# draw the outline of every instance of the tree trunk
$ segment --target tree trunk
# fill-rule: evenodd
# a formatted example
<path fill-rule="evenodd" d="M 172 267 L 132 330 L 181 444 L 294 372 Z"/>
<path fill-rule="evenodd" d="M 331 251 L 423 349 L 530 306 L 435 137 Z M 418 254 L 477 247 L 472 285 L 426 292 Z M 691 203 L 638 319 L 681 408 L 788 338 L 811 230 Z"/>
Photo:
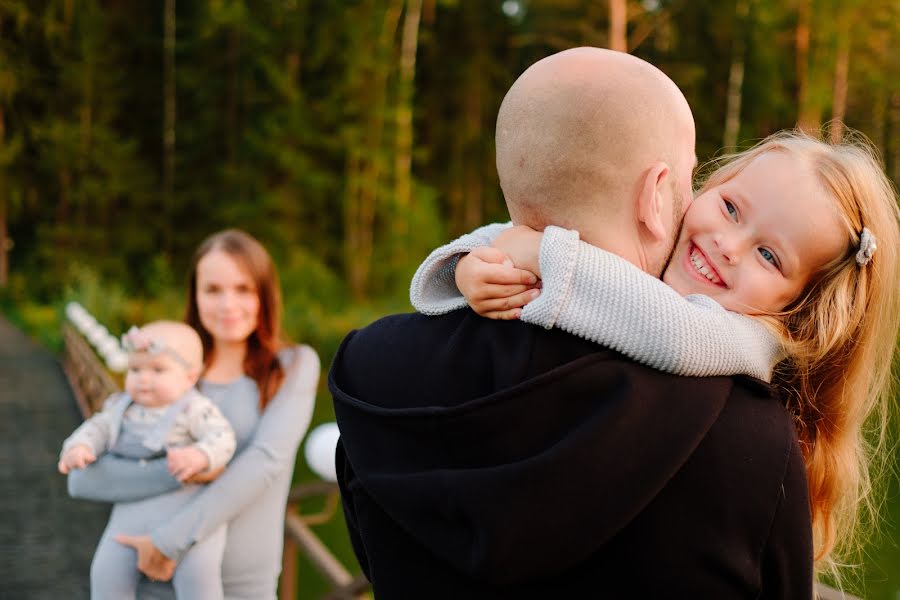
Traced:
<path fill-rule="evenodd" d="M 227 158 L 229 165 L 233 167 L 237 162 L 238 132 L 240 80 L 240 62 L 241 34 L 236 25 L 231 25 L 228 34 L 228 48 L 227 52 L 229 69 L 230 73 L 226 103 L 226 136 Z"/>
<path fill-rule="evenodd" d="M 359 191 L 361 175 L 360 159 L 358 146 L 351 140 L 346 161 L 345 174 L 346 197 L 344 203 L 344 259 L 346 272 L 351 291 L 356 295 L 361 286 L 358 267 L 360 242 L 358 233 L 359 229 L 359 207 L 360 195 Z"/>
<path fill-rule="evenodd" d="M 8 252 L 11 246 L 8 236 L 7 223 L 6 217 L 7 213 L 6 208 L 7 201 L 5 197 L 0 197 L 0 288 L 6 287 L 8 280 Z"/>
<path fill-rule="evenodd" d="M 844 127 L 843 121 L 845 117 L 848 90 L 850 33 L 848 24 L 842 20 L 838 30 L 838 40 L 834 79 L 832 113 L 832 120 L 830 134 L 831 141 L 836 144 L 842 139 Z"/>
<path fill-rule="evenodd" d="M 729 75 L 729 80 L 726 111 L 726 117 L 723 138 L 723 147 L 727 149 L 736 148 L 740 127 L 740 118 L 742 99 L 742 89 L 745 66 L 746 30 L 749 11 L 749 0 L 738 0 L 736 4 L 735 23 L 735 30 L 732 60 Z"/>
<path fill-rule="evenodd" d="M 162 140 L 163 144 L 162 169 L 162 201 L 166 217 L 171 218 L 173 213 L 174 203 L 175 152 L 176 134 L 176 94 L 175 71 L 176 18 L 175 9 L 176 0 L 165 0 L 164 9 L 163 70 L 163 123 Z M 172 228 L 174 224 L 170 222 L 164 228 L 164 252 L 169 253 L 173 252 L 172 241 Z"/>
<path fill-rule="evenodd" d="M 627 39 L 626 35 L 627 21 L 627 0 L 609 0 L 609 48 L 616 51 L 627 52 Z"/>
<path fill-rule="evenodd" d="M 812 8 L 812 0 L 799 0 L 798 9 L 798 21 L 795 38 L 796 44 L 796 55 L 798 116 L 797 126 L 802 129 L 810 131 L 818 127 L 820 119 L 817 115 L 818 111 L 814 108 L 811 96 L 809 76 L 809 59 L 811 32 Z"/>
<path fill-rule="evenodd" d="M 352 295 L 357 299 L 364 298 L 368 291 L 374 248 L 374 235 L 376 208 L 379 197 L 378 191 L 382 173 L 382 143 L 387 105 L 387 89 L 389 72 L 393 64 L 391 48 L 403 6 L 403 0 L 393 0 L 385 13 L 379 38 L 372 87 L 372 99 L 368 122 L 362 138 L 367 142 L 359 162 L 359 184 L 355 189 L 355 196 L 347 200 L 355 206 L 350 213 L 356 218 L 348 223 L 351 230 L 347 232 L 355 242 L 354 254 L 347 257 L 346 263 L 349 268 L 348 276 Z"/>
<path fill-rule="evenodd" d="M 82 104 L 80 113 L 80 167 L 83 172 L 87 170 L 90 159 L 93 128 L 95 86 L 96 80 L 95 73 L 97 65 L 95 56 L 88 55 L 84 57 L 84 76 L 82 82 Z"/>
<path fill-rule="evenodd" d="M 463 155 L 463 166 L 465 177 L 465 184 L 463 188 L 464 220 L 464 230 L 469 231 L 482 224 L 483 216 L 483 179 L 482 174 L 483 154 L 479 152 L 474 156 Z M 471 88 L 466 97 L 465 109 L 466 113 L 467 146 L 469 149 L 480 148 L 482 143 L 480 136 L 483 129 L 482 116 L 482 100 L 484 81 L 476 75 L 483 70 L 477 69 L 475 77 L 471 78 Z"/>
<path fill-rule="evenodd" d="M 4 194 L 9 194 L 9 188 L 0 190 L 0 288 L 6 287 L 8 280 L 8 252 L 11 246 L 11 242 L 8 238 L 7 219 L 7 199 Z M 4 107 L 0 105 L 0 149 L 5 145 L 5 116 Z"/>
<path fill-rule="evenodd" d="M 900 92 L 894 92 L 890 95 L 887 112 L 885 139 L 889 141 L 885 149 L 885 161 L 887 173 L 892 180 L 896 182 L 900 179 L 900 145 L 897 143 L 900 138 L 896 133 L 900 128 Z"/>
<path fill-rule="evenodd" d="M 397 106 L 397 124 L 395 158 L 395 200 L 396 214 L 394 218 L 394 241 L 400 248 L 400 259 L 406 246 L 405 242 L 409 229 L 409 213 L 411 209 L 412 165 L 414 86 L 418 34 L 423 0 L 407 0 L 402 35 Z"/>

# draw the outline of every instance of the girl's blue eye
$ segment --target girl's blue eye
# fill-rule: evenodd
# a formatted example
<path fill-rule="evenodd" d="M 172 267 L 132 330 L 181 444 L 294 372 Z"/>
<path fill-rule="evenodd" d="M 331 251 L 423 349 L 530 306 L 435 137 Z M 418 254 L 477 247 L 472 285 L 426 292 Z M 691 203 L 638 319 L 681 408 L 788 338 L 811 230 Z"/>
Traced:
<path fill-rule="evenodd" d="M 737 215 L 737 211 L 735 207 L 731 202 L 727 200 L 723 200 L 726 209 L 729 215 L 736 219 Z"/>
<path fill-rule="evenodd" d="M 766 248 L 760 248 L 759 251 L 763 258 L 767 261 L 776 266 L 777 266 L 777 259 L 771 251 Z"/>

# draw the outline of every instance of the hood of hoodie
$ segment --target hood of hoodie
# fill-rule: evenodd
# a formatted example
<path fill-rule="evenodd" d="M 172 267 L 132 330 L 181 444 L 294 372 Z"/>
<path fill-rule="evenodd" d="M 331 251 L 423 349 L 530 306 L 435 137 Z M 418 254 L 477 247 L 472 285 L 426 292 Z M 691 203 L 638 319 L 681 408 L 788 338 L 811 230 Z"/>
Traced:
<path fill-rule="evenodd" d="M 498 362 L 477 357 L 462 368 L 432 369 L 441 351 L 423 352 L 433 335 L 417 333 L 398 339 L 395 328 L 377 324 L 346 337 L 328 375 L 343 450 L 360 484 L 385 513 L 434 555 L 468 577 L 500 585 L 551 576 L 578 564 L 629 523 L 687 460 L 717 418 L 735 381 L 731 378 L 676 378 L 637 364 L 615 352 L 597 349 L 533 374 L 514 365 L 521 379 L 516 384 L 484 384 L 485 394 L 453 397 L 460 381 L 478 379 L 477 364 L 496 371 Z M 534 346 L 523 353 L 534 364 L 545 347 L 553 350 L 553 339 L 541 341 L 543 329 L 524 336 Z M 503 380 L 492 372 L 483 381 L 495 382 Z M 463 335 L 468 344 L 478 341 Z"/>

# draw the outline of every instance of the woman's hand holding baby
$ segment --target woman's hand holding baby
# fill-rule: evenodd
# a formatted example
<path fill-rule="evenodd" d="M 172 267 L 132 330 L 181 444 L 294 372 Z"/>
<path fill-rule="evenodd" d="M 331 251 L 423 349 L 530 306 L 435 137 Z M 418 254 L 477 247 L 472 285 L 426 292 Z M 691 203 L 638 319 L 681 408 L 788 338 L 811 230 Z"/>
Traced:
<path fill-rule="evenodd" d="M 168 581 L 172 579 L 177 563 L 160 552 L 153 543 L 151 538 L 146 535 L 139 535 L 135 536 L 120 534 L 115 536 L 115 540 L 121 544 L 134 548 L 137 553 L 137 568 L 152 581 Z"/>
<path fill-rule="evenodd" d="M 74 469 L 84 469 L 87 465 L 96 461 L 96 457 L 92 449 L 84 445 L 76 445 L 64 453 L 58 464 L 58 469 L 61 474 L 67 474 Z"/>
<path fill-rule="evenodd" d="M 191 446 L 186 447 L 170 448 L 167 453 L 168 465 L 169 473 L 180 482 L 184 483 L 189 479 L 208 468 L 210 463 L 207 454 L 198 448 Z"/>
<path fill-rule="evenodd" d="M 454 274 L 457 286 L 471 308 L 478 314 L 485 317 L 503 320 L 510 320 L 519 318 L 523 306 L 537 297 L 540 292 L 539 269 L 539 248 L 542 234 L 524 226 L 516 226 L 504 232 L 494 240 L 494 246 L 477 248 L 459 260 Z"/>

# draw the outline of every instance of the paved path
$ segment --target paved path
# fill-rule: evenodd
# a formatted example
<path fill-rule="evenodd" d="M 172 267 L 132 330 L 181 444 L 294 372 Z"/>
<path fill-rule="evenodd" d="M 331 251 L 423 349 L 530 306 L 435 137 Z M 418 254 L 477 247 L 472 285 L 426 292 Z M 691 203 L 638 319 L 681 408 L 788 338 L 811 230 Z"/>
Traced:
<path fill-rule="evenodd" d="M 60 364 L 53 355 L 27 338 L 0 315 L 0 470 L 0 600 L 85 599 L 89 597 L 88 575 L 92 552 L 106 521 L 109 506 L 70 499 L 66 493 L 65 477 L 55 472 L 60 443 L 80 423 L 80 415 Z"/>

